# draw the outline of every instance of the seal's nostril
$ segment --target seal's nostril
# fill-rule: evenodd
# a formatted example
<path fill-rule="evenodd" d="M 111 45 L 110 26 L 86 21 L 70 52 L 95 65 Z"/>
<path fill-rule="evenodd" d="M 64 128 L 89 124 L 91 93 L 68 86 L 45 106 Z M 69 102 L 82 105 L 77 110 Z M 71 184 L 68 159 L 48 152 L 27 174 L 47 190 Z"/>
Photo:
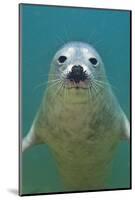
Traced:
<path fill-rule="evenodd" d="M 74 65 L 72 68 L 72 73 L 76 74 L 77 76 L 77 74 L 80 75 L 83 73 L 83 67 L 79 65 Z"/>

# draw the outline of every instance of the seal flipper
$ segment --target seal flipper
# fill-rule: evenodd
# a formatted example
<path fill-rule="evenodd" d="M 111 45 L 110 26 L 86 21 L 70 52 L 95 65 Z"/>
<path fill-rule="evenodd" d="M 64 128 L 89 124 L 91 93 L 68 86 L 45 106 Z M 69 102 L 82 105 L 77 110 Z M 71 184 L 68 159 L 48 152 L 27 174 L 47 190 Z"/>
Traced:
<path fill-rule="evenodd" d="M 122 125 L 121 138 L 123 139 L 127 139 L 129 142 L 130 138 L 130 123 L 126 116 L 124 112 L 122 113 L 123 115 L 122 121 Z"/>
<path fill-rule="evenodd" d="M 48 132 L 48 130 L 45 122 L 45 120 L 46 122 L 45 117 L 43 109 L 40 108 L 39 111 L 36 116 L 28 133 L 24 138 L 22 142 L 22 152 L 23 152 L 29 148 L 35 145 L 42 144 L 44 144 L 46 139 L 45 139 Z"/>
<path fill-rule="evenodd" d="M 39 143 L 36 136 L 34 128 L 34 126 L 33 124 L 30 130 L 26 136 L 24 138 L 22 142 L 22 152 L 23 152 L 27 149 L 34 145 Z"/>

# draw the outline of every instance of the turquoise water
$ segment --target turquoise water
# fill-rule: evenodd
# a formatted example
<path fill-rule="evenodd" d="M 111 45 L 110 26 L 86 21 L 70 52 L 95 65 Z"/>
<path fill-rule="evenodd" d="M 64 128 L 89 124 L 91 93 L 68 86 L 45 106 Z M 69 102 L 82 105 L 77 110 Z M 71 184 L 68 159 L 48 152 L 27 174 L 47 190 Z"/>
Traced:
<path fill-rule="evenodd" d="M 129 91 L 130 83 L 130 34 L 129 30 L 130 26 L 130 15 L 128 11 L 123 12 L 107 10 L 63 8 L 61 7 L 33 6 L 29 5 L 20 5 L 21 13 L 21 18 L 22 26 L 21 24 L 22 36 L 22 104 L 23 108 L 22 117 L 22 129 L 23 137 L 28 132 L 39 106 L 46 86 L 38 87 L 37 86 L 46 81 L 49 70 L 50 63 L 53 56 L 60 46 L 69 41 L 82 41 L 92 44 L 100 54 L 105 64 L 106 72 L 121 106 L 129 119 L 130 113 L 130 89 Z M 25 194 L 51 192 L 63 191 L 61 181 L 56 166 L 56 164 L 47 145 L 42 145 L 30 149 L 23 154 L 22 192 Z M 121 142 L 117 150 L 117 152 L 112 163 L 112 171 L 109 178 L 109 188 L 128 188 L 130 185 L 130 162 L 129 157 L 130 155 L 128 142 Z"/>

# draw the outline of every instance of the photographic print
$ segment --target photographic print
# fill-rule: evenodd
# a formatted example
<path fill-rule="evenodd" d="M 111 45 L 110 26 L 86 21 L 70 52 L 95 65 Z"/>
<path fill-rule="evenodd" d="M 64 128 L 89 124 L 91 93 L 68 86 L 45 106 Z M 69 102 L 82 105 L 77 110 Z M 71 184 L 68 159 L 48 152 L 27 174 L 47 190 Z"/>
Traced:
<path fill-rule="evenodd" d="M 70 7 L 28 4 L 19 4 L 19 23 L 20 45 L 19 49 L 20 65 L 20 134 L 20 157 L 19 168 L 20 172 L 19 189 L 19 195 L 51 194 L 55 193 L 86 192 L 109 190 L 131 189 L 131 136 L 130 132 L 131 114 L 131 82 L 130 78 L 131 74 L 131 11 L 127 10 L 100 9 L 92 8 Z"/>

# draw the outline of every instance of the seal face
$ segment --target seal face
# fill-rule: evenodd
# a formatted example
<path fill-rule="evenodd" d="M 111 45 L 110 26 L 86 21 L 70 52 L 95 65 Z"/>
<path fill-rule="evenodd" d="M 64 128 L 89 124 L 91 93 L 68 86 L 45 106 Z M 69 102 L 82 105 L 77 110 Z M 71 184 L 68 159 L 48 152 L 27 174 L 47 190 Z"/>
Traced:
<path fill-rule="evenodd" d="M 67 44 L 56 53 L 52 62 L 52 65 L 55 65 L 56 69 L 56 78 L 59 78 L 62 82 L 63 86 L 70 89 L 71 88 L 77 88 L 75 89 L 81 88 L 85 89 L 90 88 L 92 87 L 92 83 L 96 81 L 96 79 L 101 79 L 101 77 L 98 77 L 101 73 L 103 63 L 99 55 L 93 47 L 85 43 L 79 42 L 71 42 Z"/>
<path fill-rule="evenodd" d="M 112 91 L 105 74 L 104 65 L 101 58 L 95 49 L 91 45 L 80 42 L 70 42 L 63 46 L 55 55 L 52 61 L 49 77 L 48 86 L 38 113 L 27 136 L 24 138 L 22 148 L 24 150 L 35 144 L 48 144 L 54 155 L 58 164 L 60 173 L 63 178 L 64 186 L 65 184 L 65 191 L 81 190 L 102 189 L 106 188 L 106 179 L 110 162 L 112 159 L 117 145 L 120 141 L 121 136 L 129 139 L 130 129 L 129 123 L 125 115 L 117 101 Z"/>

